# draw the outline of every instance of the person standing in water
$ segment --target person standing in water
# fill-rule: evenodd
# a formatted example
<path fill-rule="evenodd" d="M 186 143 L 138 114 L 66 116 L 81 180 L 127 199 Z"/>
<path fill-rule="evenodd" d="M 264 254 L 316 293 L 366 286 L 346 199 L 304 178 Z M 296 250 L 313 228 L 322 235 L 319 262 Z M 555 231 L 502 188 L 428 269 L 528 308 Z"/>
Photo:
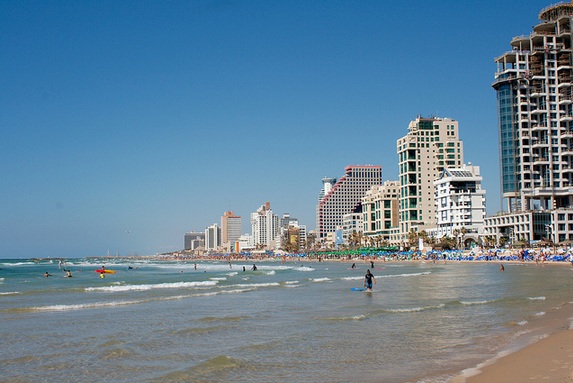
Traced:
<path fill-rule="evenodd" d="M 372 291 L 373 284 L 376 284 L 376 282 L 375 278 L 373 274 L 371 274 L 370 269 L 368 269 L 364 278 L 364 285 L 367 289 L 367 291 Z"/>

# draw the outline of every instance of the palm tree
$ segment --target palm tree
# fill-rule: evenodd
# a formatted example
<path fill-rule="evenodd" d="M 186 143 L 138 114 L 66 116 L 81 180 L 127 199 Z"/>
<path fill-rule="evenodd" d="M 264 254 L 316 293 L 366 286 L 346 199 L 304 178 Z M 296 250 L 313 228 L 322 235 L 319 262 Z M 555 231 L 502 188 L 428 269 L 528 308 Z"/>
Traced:
<path fill-rule="evenodd" d="M 418 233 L 413 229 L 411 229 L 408 233 L 408 243 L 409 247 L 415 247 L 416 244 L 419 237 L 419 233 Z"/>

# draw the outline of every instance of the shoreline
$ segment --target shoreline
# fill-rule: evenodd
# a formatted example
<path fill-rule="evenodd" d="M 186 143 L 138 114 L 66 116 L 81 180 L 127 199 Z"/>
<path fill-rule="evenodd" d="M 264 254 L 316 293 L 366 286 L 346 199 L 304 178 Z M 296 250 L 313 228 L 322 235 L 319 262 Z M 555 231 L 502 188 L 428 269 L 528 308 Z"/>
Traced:
<path fill-rule="evenodd" d="M 449 382 L 454 383 L 491 383 L 540 382 L 573 383 L 573 302 L 568 302 L 550 311 L 539 323 L 541 327 L 532 335 L 531 341 L 524 346 L 506 349 L 494 357 L 475 366 L 464 370 Z"/>

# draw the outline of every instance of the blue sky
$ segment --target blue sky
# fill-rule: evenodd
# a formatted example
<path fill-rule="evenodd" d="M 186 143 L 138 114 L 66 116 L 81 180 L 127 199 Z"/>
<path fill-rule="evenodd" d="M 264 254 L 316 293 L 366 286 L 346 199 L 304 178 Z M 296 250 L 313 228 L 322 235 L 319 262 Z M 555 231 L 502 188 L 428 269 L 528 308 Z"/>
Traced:
<path fill-rule="evenodd" d="M 112 253 L 145 255 L 182 249 L 184 233 L 219 223 L 221 214 L 228 209 L 243 217 L 244 232 L 250 231 L 249 215 L 267 200 L 279 217 L 287 211 L 310 229 L 315 229 L 315 208 L 323 176 L 341 177 L 347 164 L 381 164 L 384 179 L 398 179 L 396 140 L 406 134 L 408 123 L 419 115 L 456 118 L 465 148 L 465 161 L 481 166 L 490 214 L 500 211 L 497 124 L 494 89 L 495 58 L 510 49 L 509 42 L 515 35 L 529 35 L 541 9 L 552 3 L 537 1 L 399 1 L 41 1 L 9 0 L 0 2 L 0 186 L 0 258 L 43 257 L 79 257 Z"/>

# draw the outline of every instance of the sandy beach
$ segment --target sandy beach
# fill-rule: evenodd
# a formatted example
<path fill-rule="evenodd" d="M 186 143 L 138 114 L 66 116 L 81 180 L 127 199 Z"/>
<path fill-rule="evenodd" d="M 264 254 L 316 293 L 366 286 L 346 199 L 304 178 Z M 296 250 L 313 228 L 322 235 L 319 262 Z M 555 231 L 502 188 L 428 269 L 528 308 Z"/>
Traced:
<path fill-rule="evenodd" d="M 573 334 L 571 322 L 573 318 L 573 303 L 568 303 L 548 313 L 543 320 L 543 327 L 539 335 L 541 339 L 514 352 L 506 354 L 484 363 L 476 368 L 465 370 L 463 374 L 453 379 L 451 383 L 503 383 L 538 382 L 569 383 L 573 382 Z"/>

